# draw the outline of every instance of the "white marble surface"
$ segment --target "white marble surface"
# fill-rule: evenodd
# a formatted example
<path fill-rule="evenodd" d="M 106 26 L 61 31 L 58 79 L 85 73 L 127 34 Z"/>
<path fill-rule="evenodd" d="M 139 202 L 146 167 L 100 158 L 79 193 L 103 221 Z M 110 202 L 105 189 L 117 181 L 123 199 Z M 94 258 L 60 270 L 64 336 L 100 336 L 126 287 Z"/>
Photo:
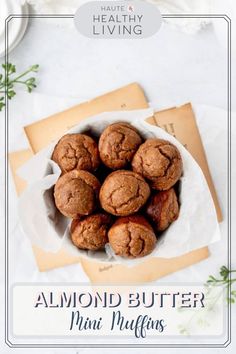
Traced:
<path fill-rule="evenodd" d="M 55 25 L 56 19 L 51 20 L 54 26 L 39 19 L 30 21 L 28 30 L 23 40 L 16 49 L 10 55 L 9 60 L 21 67 L 37 63 L 41 65 L 40 76 L 40 81 L 37 91 L 45 93 L 63 96 L 64 95 L 78 97 L 82 100 L 88 99 L 97 95 L 136 80 L 143 86 L 150 101 L 157 101 L 160 106 L 167 106 L 191 100 L 198 103 L 207 104 L 226 108 L 227 99 L 226 94 L 226 50 L 220 47 L 212 29 L 212 25 L 194 35 L 186 35 L 164 24 L 161 30 L 153 37 L 141 40 L 92 40 L 82 36 L 74 29 L 72 19 L 63 19 L 63 24 Z M 226 31 L 226 22 L 222 19 L 216 21 L 222 21 Z"/>
<path fill-rule="evenodd" d="M 20 92 L 11 105 L 11 110 L 19 113 L 18 121 L 10 121 L 10 141 L 10 149 L 18 149 L 26 145 L 21 129 L 24 124 L 41 118 L 43 113 L 46 115 L 62 109 L 69 104 L 63 101 L 63 97 L 71 95 L 71 104 L 89 99 L 100 94 L 133 81 L 139 82 L 143 87 L 149 100 L 153 102 L 157 109 L 192 101 L 196 110 L 201 110 L 201 114 L 197 114 L 198 122 L 212 173 L 225 217 L 226 215 L 226 173 L 225 164 L 226 124 L 224 111 L 227 107 L 226 82 L 226 50 L 220 46 L 211 26 L 193 36 L 182 33 L 165 24 L 160 32 L 152 38 L 136 41 L 93 41 L 79 35 L 68 20 L 68 25 L 45 22 L 41 20 L 32 20 L 23 41 L 10 55 L 10 60 L 20 68 L 36 63 L 40 64 L 39 83 L 36 92 L 54 96 L 51 106 L 44 110 L 44 99 L 42 95 L 27 95 Z M 68 273 L 71 281 L 78 281 L 78 273 L 80 281 L 87 280 L 79 264 L 45 273 L 37 272 L 29 241 L 19 232 L 16 205 L 11 214 L 16 216 L 10 228 L 11 260 L 11 281 L 68 281 Z M 176 281 L 205 281 L 210 273 L 216 273 L 218 268 L 226 262 L 226 221 L 221 224 L 222 241 L 211 248 L 211 256 L 208 260 L 162 279 L 163 282 Z M 30 353 L 61 353 L 65 351 L 57 350 L 30 350 Z M 209 109 L 198 104 L 214 106 L 222 109 L 222 115 Z M 14 200 L 16 194 L 10 177 L 10 197 Z M 235 342 L 223 352 L 234 352 Z M 182 352 L 182 349 L 162 350 L 168 353 Z M 4 347 L 1 353 L 10 353 L 14 351 Z M 88 354 L 93 351 L 88 349 L 76 351 Z M 96 349 L 96 353 L 104 353 L 109 351 Z M 236 312 L 234 307 L 233 312 L 235 330 L 235 316 Z M 29 352 L 24 349 L 16 351 L 22 353 Z M 65 353 L 77 353 L 68 349 Z M 1 207 L 0 214 L 2 221 L 3 211 Z M 1 183 L 1 193 L 3 193 L 3 183 Z M 220 353 L 223 349 L 213 349 Z M 23 106 L 27 99 L 28 107 Z M 236 267 L 235 257 L 232 265 Z M 3 250 L 3 238 L 0 243 Z M 1 284 L 4 279 L 1 272 Z M 236 177 L 235 169 L 232 176 Z M 142 351 L 134 350 L 135 354 Z"/>

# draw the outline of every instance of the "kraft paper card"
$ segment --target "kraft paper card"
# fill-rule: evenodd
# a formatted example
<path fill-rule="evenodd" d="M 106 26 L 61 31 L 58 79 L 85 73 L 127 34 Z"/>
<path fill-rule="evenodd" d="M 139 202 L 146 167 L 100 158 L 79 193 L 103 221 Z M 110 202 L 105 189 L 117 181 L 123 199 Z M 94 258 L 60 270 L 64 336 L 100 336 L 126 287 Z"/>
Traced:
<path fill-rule="evenodd" d="M 35 153 L 39 151 L 53 141 L 60 138 L 65 132 L 75 125 L 81 120 L 106 111 L 143 109 L 148 108 L 148 104 L 143 91 L 137 83 L 133 83 L 87 102 L 75 106 L 63 112 L 58 113 L 48 118 L 39 121 L 25 127 L 25 132 L 32 150 Z M 40 130 L 46 133 L 44 134 L 39 134 Z"/>
<path fill-rule="evenodd" d="M 170 134 L 177 138 L 187 149 L 199 164 L 204 174 L 211 192 L 212 196 L 215 206 L 217 214 L 218 221 L 221 222 L 223 218 L 216 192 L 210 172 L 207 161 L 204 149 L 193 111 L 190 103 L 189 103 L 182 106 L 161 111 L 155 113 L 154 118 L 157 125 L 165 130 Z"/>
<path fill-rule="evenodd" d="M 198 249 L 178 257 L 174 257 L 170 259 L 164 258 L 152 258 L 142 263 L 130 268 L 123 265 L 110 265 L 89 261 L 85 259 L 80 259 L 84 270 L 92 283 L 118 283 L 131 284 L 154 281 L 169 274 L 173 273 L 203 260 L 209 257 L 209 251 L 207 247 Z"/>
<path fill-rule="evenodd" d="M 63 134 L 68 129 L 81 120 L 91 115 L 105 111 L 125 109 L 138 109 L 147 108 L 148 106 L 144 93 L 138 84 L 132 84 L 125 87 L 107 94 L 84 104 L 76 106 L 68 110 L 37 122 L 24 128 L 32 150 L 28 149 L 10 154 L 10 162 L 18 194 L 26 187 L 25 182 L 18 177 L 16 173 L 17 168 L 21 165 L 35 153 Z M 71 256 L 66 251 L 62 250 L 55 254 L 45 252 L 37 247 L 33 246 L 33 248 L 38 266 L 40 271 L 44 271 L 63 266 L 79 262 L 80 261 L 84 269 L 92 282 L 99 282 L 103 281 L 114 282 L 121 281 L 121 275 L 123 283 L 151 281 L 205 259 L 210 255 L 207 247 L 194 251 L 182 256 L 170 259 L 156 258 L 146 261 L 139 265 L 131 268 L 117 265 L 104 265 L 104 264 Z M 200 165 L 208 181 L 211 191 L 215 190 L 210 175 L 208 166 L 193 112 L 190 104 L 156 113 L 154 117 L 150 117 L 147 121 L 151 124 L 156 124 L 163 128 L 173 135 L 183 143 Z M 43 136 L 37 132 L 42 130 L 49 133 Z M 188 127 L 185 134 L 185 126 Z M 194 135 L 195 143 L 192 143 Z M 212 184 L 209 183 L 210 178 Z M 215 202 L 218 202 L 216 197 Z"/>

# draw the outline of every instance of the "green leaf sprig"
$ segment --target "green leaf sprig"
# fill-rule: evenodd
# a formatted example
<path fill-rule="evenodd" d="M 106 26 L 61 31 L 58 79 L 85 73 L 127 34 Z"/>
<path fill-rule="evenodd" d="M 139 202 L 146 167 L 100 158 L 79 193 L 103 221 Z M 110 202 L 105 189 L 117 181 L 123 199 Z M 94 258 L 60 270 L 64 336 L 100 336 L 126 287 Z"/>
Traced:
<path fill-rule="evenodd" d="M 236 270 L 230 270 L 225 266 L 223 266 L 220 268 L 219 275 L 217 278 L 211 275 L 209 277 L 206 284 L 208 285 L 215 286 L 220 286 L 218 285 L 224 286 L 227 290 L 227 301 L 231 303 L 235 303 L 236 301 L 236 290 L 232 290 L 231 287 L 234 282 L 236 282 L 236 278 L 232 278 L 231 275 L 236 272 Z"/>
<path fill-rule="evenodd" d="M 35 64 L 30 67 L 25 71 L 19 75 L 13 75 L 16 74 L 16 66 L 10 63 L 5 63 L 7 64 L 2 64 L 3 71 L 4 72 L 0 74 L 0 94 L 5 94 L 2 96 L 0 96 L 0 111 L 2 110 L 5 105 L 5 99 L 4 95 L 6 94 L 8 99 L 12 99 L 16 94 L 15 87 L 16 84 L 25 85 L 29 93 L 36 87 L 36 78 L 34 77 L 27 77 L 29 73 L 36 72 L 38 71 L 39 65 Z"/>
<path fill-rule="evenodd" d="M 229 303 L 236 303 L 236 290 L 232 290 L 232 284 L 236 282 L 236 278 L 232 278 L 232 274 L 236 272 L 236 270 L 229 270 L 226 266 L 222 266 L 220 269 L 217 277 L 210 275 L 205 285 L 206 292 L 205 296 L 206 304 L 204 308 L 199 309 L 196 311 L 193 309 L 188 309 L 178 308 L 179 312 L 188 311 L 193 311 L 192 316 L 185 321 L 182 321 L 178 326 L 180 334 L 187 336 L 193 334 L 191 329 L 195 326 L 207 327 L 211 325 L 211 321 L 209 321 L 211 314 L 214 314 L 217 310 L 218 302 L 222 303 L 221 302 L 221 298 L 224 299 L 225 290 L 227 290 L 227 294 L 226 301 Z"/>

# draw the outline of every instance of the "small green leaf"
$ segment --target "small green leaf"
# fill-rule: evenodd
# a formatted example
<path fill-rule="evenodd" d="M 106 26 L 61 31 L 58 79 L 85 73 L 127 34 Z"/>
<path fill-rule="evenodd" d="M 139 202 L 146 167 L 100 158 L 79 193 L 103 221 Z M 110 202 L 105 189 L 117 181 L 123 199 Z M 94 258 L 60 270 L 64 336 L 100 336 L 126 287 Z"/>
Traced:
<path fill-rule="evenodd" d="M 13 98 L 16 94 L 15 91 L 11 90 L 9 91 L 7 91 L 7 95 L 8 99 L 9 99 Z"/>
<path fill-rule="evenodd" d="M 220 274 L 223 278 L 224 280 L 228 279 L 230 271 L 229 270 L 226 266 L 222 266 L 220 269 Z"/>
<path fill-rule="evenodd" d="M 235 299 L 231 298 L 227 298 L 227 302 L 230 303 L 235 303 Z"/>
<path fill-rule="evenodd" d="M 31 66 L 31 69 L 30 67 L 31 71 L 36 72 L 38 71 L 39 65 L 37 64 L 36 63 L 35 65 Z"/>
<path fill-rule="evenodd" d="M 0 112 L 2 109 L 5 105 L 5 103 L 1 101 L 0 104 Z"/>
<path fill-rule="evenodd" d="M 7 64 L 2 64 L 2 66 L 4 69 L 7 75 L 11 75 L 11 74 L 16 72 L 16 66 L 10 63 L 5 63 Z"/>
<path fill-rule="evenodd" d="M 12 78 L 10 75 L 16 72 L 16 66 L 10 63 L 7 63 L 2 65 L 3 70 L 4 68 L 5 74 L 0 74 L 0 87 L 4 89 L 6 89 L 1 91 L 6 91 L 8 99 L 10 99 L 14 97 L 16 93 L 14 89 L 13 89 L 15 85 L 25 85 L 28 91 L 29 92 L 33 92 L 32 91 L 36 86 L 36 81 L 35 77 L 31 77 L 25 80 L 25 81 L 21 79 L 26 76 L 31 72 L 37 72 L 40 65 L 36 64 L 30 67 L 24 72 L 23 73 Z"/>

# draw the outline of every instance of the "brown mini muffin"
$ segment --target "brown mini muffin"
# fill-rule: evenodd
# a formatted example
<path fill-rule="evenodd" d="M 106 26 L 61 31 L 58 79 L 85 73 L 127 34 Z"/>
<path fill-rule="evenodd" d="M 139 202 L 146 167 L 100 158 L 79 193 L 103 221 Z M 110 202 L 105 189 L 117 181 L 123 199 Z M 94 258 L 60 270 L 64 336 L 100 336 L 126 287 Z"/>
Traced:
<path fill-rule="evenodd" d="M 95 210 L 97 202 L 100 187 L 100 183 L 97 178 L 88 171 L 78 170 L 73 170 L 61 176 L 58 180 L 55 185 L 54 194 L 55 202 L 56 206 L 62 214 L 70 218 L 74 219 L 78 218 L 82 215 L 89 215 Z"/>
<path fill-rule="evenodd" d="M 52 159 L 58 164 L 62 171 L 62 173 L 68 172 L 74 169 L 82 170 L 95 171 L 98 167 L 100 162 L 98 148 L 96 142 L 90 137 L 84 134 L 65 134 L 59 141 L 55 147 L 52 155 Z"/>
<path fill-rule="evenodd" d="M 113 225 L 108 232 L 108 237 L 110 245 L 117 256 L 118 255 L 122 257 L 133 258 L 143 257 L 151 253 L 155 247 L 156 243 L 156 237 L 154 232 L 151 226 L 143 216 L 135 215 L 132 216 L 119 218 Z"/>
<path fill-rule="evenodd" d="M 156 192 L 154 195 L 152 195 L 146 209 L 146 212 L 148 216 L 153 222 L 157 231 L 163 231 L 174 221 L 178 218 L 179 212 L 179 207 L 176 194 L 173 188 L 165 191 Z"/>
<path fill-rule="evenodd" d="M 109 226 L 111 222 L 111 217 L 106 214 L 99 213 L 97 214 L 91 215 L 82 220 L 73 220 L 71 224 L 71 238 L 74 245 L 81 249 L 90 250 L 94 251 L 103 248 L 108 241 L 108 237 L 107 234 Z"/>
<path fill-rule="evenodd" d="M 165 140 L 159 139 L 148 139 L 142 144 L 136 152 L 132 161 L 132 165 L 133 171 L 137 172 L 147 179 L 151 181 L 151 185 L 153 189 L 160 190 L 166 190 L 170 188 L 178 181 L 181 176 L 182 172 L 182 159 L 180 154 L 178 150 L 174 145 L 169 142 Z"/>
<path fill-rule="evenodd" d="M 127 123 L 121 122 L 109 125 L 103 132 L 100 137 L 98 146 L 101 159 L 106 166 L 112 169 L 121 169 L 125 167 L 132 159 L 135 153 L 139 146 L 142 142 L 142 139 L 137 130 L 131 125 Z"/>
<path fill-rule="evenodd" d="M 114 215 L 121 216 L 125 216 L 130 215 L 136 212 L 144 205 L 148 198 L 150 194 L 150 189 L 148 185 L 145 181 L 143 177 L 137 174 L 132 171 L 123 170 L 119 170 L 111 173 L 105 180 L 101 187 L 99 197 L 102 208 L 106 211 Z"/>

